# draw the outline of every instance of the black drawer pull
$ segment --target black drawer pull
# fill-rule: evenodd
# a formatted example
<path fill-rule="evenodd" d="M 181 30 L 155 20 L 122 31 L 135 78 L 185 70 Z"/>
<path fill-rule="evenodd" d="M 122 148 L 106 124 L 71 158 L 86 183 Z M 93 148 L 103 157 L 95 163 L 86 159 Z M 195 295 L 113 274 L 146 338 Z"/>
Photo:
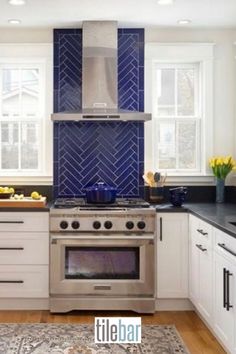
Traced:
<path fill-rule="evenodd" d="M 209 234 L 208 233 L 203 231 L 202 229 L 197 229 L 197 231 L 201 234 L 205 236 Z"/>
<path fill-rule="evenodd" d="M 163 241 L 163 228 L 162 221 L 162 217 L 160 217 L 160 241 Z"/>
<path fill-rule="evenodd" d="M 228 248 L 226 247 L 224 243 L 220 244 L 222 243 L 218 243 L 218 246 L 222 248 L 226 251 L 232 255 L 236 257 L 236 253 Z"/>
<path fill-rule="evenodd" d="M 22 247 L 0 247 L 0 250 L 24 250 L 24 248 Z"/>
<path fill-rule="evenodd" d="M 24 224 L 24 221 L 0 221 L 0 224 Z"/>
<path fill-rule="evenodd" d="M 229 270 L 226 270 L 226 278 L 227 282 L 226 286 L 227 288 L 227 297 L 226 310 L 229 311 L 231 307 L 232 309 L 233 305 L 230 305 L 230 276 L 234 275 L 232 273 L 231 274 Z"/>
<path fill-rule="evenodd" d="M 225 309 L 227 304 L 226 297 L 226 268 L 223 268 L 223 306 Z"/>
<path fill-rule="evenodd" d="M 198 248 L 203 252 L 207 251 L 207 249 L 202 247 L 202 245 L 198 244 L 196 244 L 197 249 Z"/>
<path fill-rule="evenodd" d="M 24 281 L 22 280 L 0 280 L 0 283 L 24 283 Z"/>

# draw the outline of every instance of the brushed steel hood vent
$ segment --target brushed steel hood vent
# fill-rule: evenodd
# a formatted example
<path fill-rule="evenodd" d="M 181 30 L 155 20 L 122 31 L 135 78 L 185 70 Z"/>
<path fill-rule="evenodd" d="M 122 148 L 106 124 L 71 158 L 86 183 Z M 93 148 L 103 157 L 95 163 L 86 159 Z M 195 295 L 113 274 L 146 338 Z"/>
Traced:
<path fill-rule="evenodd" d="M 119 110 L 118 107 L 117 61 L 117 21 L 85 21 L 83 24 L 83 51 L 82 74 L 82 111 L 59 112 L 51 115 L 53 121 L 82 121 L 95 120 L 128 121 L 126 120 L 140 121 L 151 120 L 151 114 L 140 112 L 125 110 Z"/>

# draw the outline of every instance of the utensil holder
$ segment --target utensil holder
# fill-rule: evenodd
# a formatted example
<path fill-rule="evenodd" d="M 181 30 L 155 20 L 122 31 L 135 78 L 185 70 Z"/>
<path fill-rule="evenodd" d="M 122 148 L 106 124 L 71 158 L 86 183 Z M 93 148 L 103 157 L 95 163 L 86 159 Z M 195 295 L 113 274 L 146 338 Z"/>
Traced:
<path fill-rule="evenodd" d="M 156 203 L 158 204 L 163 202 L 164 200 L 164 187 L 150 187 L 149 190 L 149 201 L 152 203 Z"/>

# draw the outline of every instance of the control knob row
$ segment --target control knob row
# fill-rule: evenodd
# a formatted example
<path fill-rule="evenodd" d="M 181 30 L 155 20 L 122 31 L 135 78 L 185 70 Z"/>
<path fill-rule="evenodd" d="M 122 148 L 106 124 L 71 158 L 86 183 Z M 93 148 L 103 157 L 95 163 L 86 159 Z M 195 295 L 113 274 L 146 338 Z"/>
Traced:
<path fill-rule="evenodd" d="M 61 221 L 60 226 L 60 228 L 64 230 L 68 228 L 69 225 L 67 221 Z M 71 224 L 71 227 L 74 229 L 79 229 L 80 225 L 81 224 L 77 221 L 73 221 Z"/>
<path fill-rule="evenodd" d="M 126 226 L 126 227 L 128 230 L 132 230 L 134 227 L 134 222 L 131 221 L 127 221 Z M 143 230 L 146 226 L 145 222 L 143 221 L 139 221 L 137 224 L 138 229 Z"/>
<path fill-rule="evenodd" d="M 133 221 L 127 221 L 126 223 L 126 227 L 128 230 L 132 230 L 134 227 L 135 226 Z M 137 225 L 138 229 L 143 230 L 146 226 L 145 222 L 143 221 L 138 221 Z M 67 221 L 61 221 L 60 226 L 61 229 L 65 230 L 67 229 L 69 225 Z M 71 224 L 72 229 L 79 229 L 80 225 L 81 224 L 77 221 L 73 221 Z M 101 222 L 99 221 L 94 221 L 93 224 L 93 228 L 97 230 L 101 228 Z M 105 229 L 111 229 L 113 225 L 111 221 L 105 221 L 104 224 Z"/>

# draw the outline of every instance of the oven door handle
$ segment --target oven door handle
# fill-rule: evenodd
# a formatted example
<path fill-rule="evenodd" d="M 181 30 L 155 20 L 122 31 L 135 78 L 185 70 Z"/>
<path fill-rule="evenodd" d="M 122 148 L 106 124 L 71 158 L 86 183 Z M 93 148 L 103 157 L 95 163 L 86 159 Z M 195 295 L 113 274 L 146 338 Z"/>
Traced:
<path fill-rule="evenodd" d="M 71 236 L 69 235 L 65 236 L 59 235 L 61 236 L 51 236 L 51 244 L 55 244 L 58 242 L 56 241 L 65 240 L 63 241 L 76 240 L 78 241 L 83 240 L 102 240 L 106 241 L 117 240 L 122 240 L 126 241 L 128 240 L 132 241 L 137 240 L 135 241 L 140 241 L 144 240 L 145 241 L 149 241 L 149 243 L 154 244 L 154 237 L 153 235 L 147 236 L 126 236 L 128 237 L 120 236 L 106 236 L 108 237 L 102 236 L 102 237 L 85 235 L 86 236 Z"/>

